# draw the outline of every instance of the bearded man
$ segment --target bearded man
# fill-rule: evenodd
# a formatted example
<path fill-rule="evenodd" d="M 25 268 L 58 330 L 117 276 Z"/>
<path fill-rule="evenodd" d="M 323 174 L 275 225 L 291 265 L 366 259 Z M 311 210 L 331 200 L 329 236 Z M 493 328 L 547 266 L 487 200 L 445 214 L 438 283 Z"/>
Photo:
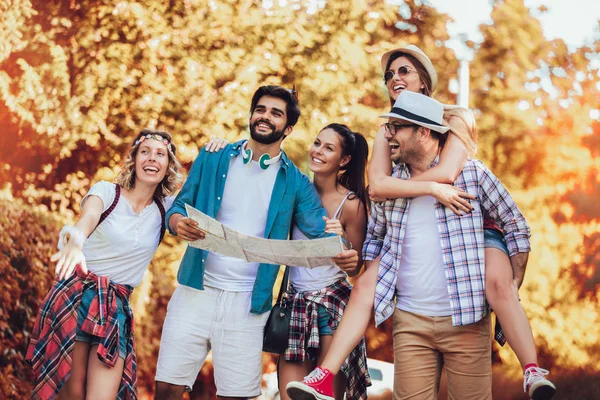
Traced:
<path fill-rule="evenodd" d="M 185 390 L 190 390 L 208 354 L 212 350 L 215 382 L 219 399 L 252 398 L 261 394 L 263 332 L 272 304 L 272 293 L 279 265 L 251 263 L 188 246 L 178 272 L 178 285 L 171 298 L 163 328 L 156 375 L 156 399 L 180 399 Z M 311 182 L 289 159 L 279 146 L 292 131 L 301 113 L 295 92 L 278 86 L 262 86 L 253 95 L 249 118 L 250 139 L 228 145 L 221 152 L 211 153 L 203 149 L 195 160 L 186 182 L 166 216 L 166 220 L 171 233 L 189 241 L 204 239 L 204 234 L 193 220 L 186 217 L 185 204 L 189 204 L 227 226 L 248 235 L 272 239 L 287 239 L 293 222 L 309 238 L 325 237 L 324 211 L 320 198 Z M 333 260 L 341 267 L 358 261 L 357 250 L 346 250 Z"/>

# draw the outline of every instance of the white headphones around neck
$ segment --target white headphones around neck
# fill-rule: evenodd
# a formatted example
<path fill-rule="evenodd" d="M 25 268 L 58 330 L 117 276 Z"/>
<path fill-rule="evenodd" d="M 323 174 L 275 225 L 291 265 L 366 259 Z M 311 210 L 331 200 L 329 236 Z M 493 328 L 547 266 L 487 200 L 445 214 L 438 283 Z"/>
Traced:
<path fill-rule="evenodd" d="M 270 165 L 276 163 L 280 160 L 281 156 L 281 150 L 278 155 L 272 158 L 270 156 L 268 153 L 261 155 L 258 161 L 259 165 L 262 170 L 267 170 Z M 246 141 L 242 146 L 242 151 L 241 149 L 244 164 L 249 164 L 253 157 L 253 150 L 246 148 L 248 142 Z"/>

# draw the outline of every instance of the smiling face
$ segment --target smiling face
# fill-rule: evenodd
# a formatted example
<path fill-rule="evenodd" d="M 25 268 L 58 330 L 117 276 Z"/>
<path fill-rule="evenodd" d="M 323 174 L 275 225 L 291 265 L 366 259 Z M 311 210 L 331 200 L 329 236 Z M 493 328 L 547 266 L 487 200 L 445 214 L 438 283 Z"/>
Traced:
<path fill-rule="evenodd" d="M 422 82 L 415 66 L 408 58 L 401 56 L 393 61 L 387 70 L 394 72 L 393 77 L 386 82 L 386 87 L 391 98 L 395 101 L 403 90 L 408 90 L 414 92 L 421 92 L 424 86 Z M 397 71 L 402 71 L 401 67 L 408 67 L 408 73 L 403 76 L 403 74 Z"/>
<path fill-rule="evenodd" d="M 286 109 L 287 105 L 285 101 L 279 98 L 268 96 L 263 96 L 258 101 L 249 121 L 251 135 L 252 139 L 259 143 L 267 145 L 272 144 L 282 139 L 283 136 L 291 133 L 291 127 L 287 127 Z"/>
<path fill-rule="evenodd" d="M 151 138 L 147 138 L 139 144 L 135 161 L 135 166 L 136 182 L 142 182 L 151 185 L 158 185 L 164 178 L 168 170 L 169 162 L 169 156 L 167 146 L 161 141 Z"/>
<path fill-rule="evenodd" d="M 338 133 L 332 129 L 328 128 L 321 131 L 317 136 L 309 151 L 309 169 L 316 174 L 324 174 L 337 173 L 341 167 L 347 164 L 350 160 L 350 156 L 344 156 L 342 142 Z"/>
<path fill-rule="evenodd" d="M 395 118 L 390 118 L 389 123 L 392 127 L 386 131 L 385 136 L 390 147 L 390 159 L 395 163 L 405 163 L 409 164 L 415 160 L 419 159 L 422 152 L 422 150 L 418 143 L 417 130 L 418 126 L 406 120 Z"/>

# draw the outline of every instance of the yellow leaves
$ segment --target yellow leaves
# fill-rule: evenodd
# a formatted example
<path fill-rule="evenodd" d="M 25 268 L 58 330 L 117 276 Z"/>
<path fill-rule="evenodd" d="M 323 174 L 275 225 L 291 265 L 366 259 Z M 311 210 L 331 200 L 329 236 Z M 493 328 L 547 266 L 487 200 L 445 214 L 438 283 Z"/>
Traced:
<path fill-rule="evenodd" d="M 284 147 L 294 161 L 306 170 L 306 150 L 316 133 L 328 122 L 342 122 L 371 138 L 376 132 L 381 112 L 389 106 L 379 67 L 379 55 L 403 42 L 413 42 L 429 54 L 441 77 L 436 97 L 449 103 L 455 99 L 447 90 L 447 82 L 456 76 L 457 62 L 454 53 L 439 44 L 447 39 L 446 24 L 448 17 L 425 5 L 407 1 L 402 10 L 385 2 L 328 0 L 324 8 L 308 13 L 304 4 L 298 9 L 280 6 L 277 1 L 266 11 L 260 2 L 229 0 L 162 2 L 149 0 L 109 2 L 84 1 L 76 21 L 49 2 L 50 29 L 29 19 L 35 12 L 29 1 L 14 0 L 15 7 L 0 10 L 0 107 L 7 117 L 3 121 L 19 146 L 9 151 L 0 149 L 0 180 L 11 188 L 8 194 L 69 219 L 92 181 L 114 179 L 123 150 L 141 127 L 152 126 L 172 132 L 182 160 L 190 163 L 210 135 L 234 141 L 246 136 L 250 98 L 258 86 L 267 83 L 298 87 L 303 115 Z M 536 334 L 562 366 L 580 365 L 596 337 L 591 324 L 592 299 L 579 300 L 575 271 L 586 278 L 590 272 L 572 265 L 593 266 L 584 238 L 600 228 L 588 222 L 580 222 L 583 206 L 576 203 L 597 193 L 588 174 L 600 165 L 593 155 L 590 109 L 597 106 L 597 78 L 588 71 L 588 50 L 569 55 L 563 42 L 546 43 L 538 23 L 519 0 L 497 2 L 492 25 L 482 27 L 484 41 L 476 50 L 471 67 L 474 106 L 479 109 L 480 153 L 512 191 L 533 228 L 533 250 L 522 297 Z M 178 242 L 167 237 L 168 247 L 162 246 L 136 304 L 136 311 L 146 308 L 158 311 L 141 315 L 145 332 L 141 350 L 146 364 L 153 366 L 160 325 L 182 248 Z M 371 332 L 372 348 L 389 350 L 389 336 Z M 562 109 L 544 87 L 549 79 L 558 92 L 557 98 L 569 100 L 569 109 Z M 565 69 L 564 76 L 540 74 L 540 62 Z M 407 22 L 414 32 L 396 29 L 396 22 Z M 148 366 L 142 373 L 148 385 L 154 384 Z M 517 363 L 510 350 L 502 349 L 502 357 Z M 43 258 L 39 253 L 30 259 L 36 269 Z M 571 329 L 584 338 L 576 344 L 572 334 L 563 334 Z M 530 103 L 527 110 L 517 109 L 520 101 Z M 2 63 L 12 54 L 11 65 Z M 576 81 L 582 90 L 573 90 Z"/>

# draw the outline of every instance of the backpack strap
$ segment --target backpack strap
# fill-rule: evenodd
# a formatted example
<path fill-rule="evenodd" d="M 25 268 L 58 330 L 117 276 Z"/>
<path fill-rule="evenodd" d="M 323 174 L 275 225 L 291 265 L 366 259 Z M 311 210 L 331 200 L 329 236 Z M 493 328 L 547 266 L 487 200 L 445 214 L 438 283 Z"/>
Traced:
<path fill-rule="evenodd" d="M 120 186 L 117 184 L 115 184 L 115 197 L 112 203 L 108 209 L 104 211 L 101 215 L 98 223 L 92 232 L 87 236 L 89 237 L 106 218 L 110 215 L 117 205 L 120 198 Z"/>
<path fill-rule="evenodd" d="M 96 227 L 100 225 L 112 212 L 115 208 L 120 198 L 120 186 L 117 184 L 115 184 L 115 197 L 112 204 L 111 205 L 107 210 L 103 212 Z"/>
<path fill-rule="evenodd" d="M 162 241 L 165 235 L 166 231 L 166 221 L 165 223 L 166 212 L 164 206 L 161 201 L 157 198 L 154 198 L 154 202 L 155 202 L 160 212 L 161 218 L 161 232 L 159 240 L 159 246 Z"/>
<path fill-rule="evenodd" d="M 119 185 L 115 183 L 115 198 L 112 204 L 107 210 L 103 212 L 100 218 L 98 223 L 94 229 L 94 230 L 110 215 L 117 205 L 120 198 L 121 190 Z M 166 212 L 164 206 L 160 200 L 154 197 L 154 202 L 155 202 L 159 210 L 161 217 L 161 232 L 159 240 L 159 244 L 161 243 L 165 235 L 166 231 L 166 227 L 165 218 Z"/>

